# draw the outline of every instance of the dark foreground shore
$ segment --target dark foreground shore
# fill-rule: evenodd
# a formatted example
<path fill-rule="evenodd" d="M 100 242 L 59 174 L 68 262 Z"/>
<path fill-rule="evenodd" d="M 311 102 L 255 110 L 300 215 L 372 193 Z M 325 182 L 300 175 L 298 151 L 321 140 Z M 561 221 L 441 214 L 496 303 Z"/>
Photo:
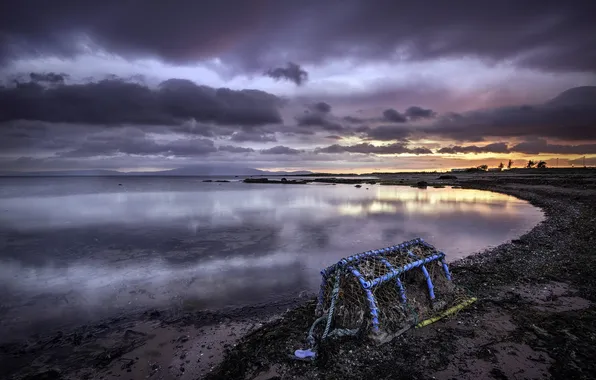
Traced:
<path fill-rule="evenodd" d="M 213 379 L 314 379 L 410 379 L 532 379 L 555 378 L 565 379 L 596 378 L 596 275 L 596 174 L 588 171 L 583 174 L 509 175 L 463 176 L 454 183 L 464 187 L 497 191 L 525 199 L 544 210 L 547 219 L 527 234 L 512 242 L 462 260 L 451 265 L 457 283 L 467 288 L 480 299 L 477 303 L 452 317 L 419 330 L 412 330 L 382 347 L 349 338 L 333 341 L 326 345 L 318 362 L 313 364 L 297 362 L 288 357 L 288 353 L 305 346 L 305 333 L 313 320 L 314 301 L 302 306 L 286 314 L 283 318 L 250 334 L 242 340 L 208 378 Z"/>
<path fill-rule="evenodd" d="M 454 316 L 422 329 L 412 330 L 389 343 L 379 346 L 349 338 L 331 341 L 324 348 L 317 363 L 296 362 L 288 357 L 290 353 L 305 346 L 306 331 L 314 319 L 314 302 L 302 299 L 283 304 L 218 313 L 196 312 L 192 310 L 157 310 L 138 315 L 127 315 L 101 323 L 46 335 L 33 336 L 26 340 L 0 346 L 0 378 L 31 379 L 197 379 L 205 376 L 209 379 L 409 379 L 470 379 L 493 378 L 497 379 L 590 378 L 596 377 L 596 262 L 596 173 L 587 170 L 570 173 L 531 174 L 458 175 L 458 180 L 449 179 L 445 184 L 507 193 L 529 201 L 545 210 L 546 219 L 529 233 L 512 242 L 451 264 L 456 282 L 470 290 L 479 300 L 472 306 Z M 437 176 L 421 175 L 415 177 L 404 175 L 383 178 L 398 182 L 432 181 Z"/>

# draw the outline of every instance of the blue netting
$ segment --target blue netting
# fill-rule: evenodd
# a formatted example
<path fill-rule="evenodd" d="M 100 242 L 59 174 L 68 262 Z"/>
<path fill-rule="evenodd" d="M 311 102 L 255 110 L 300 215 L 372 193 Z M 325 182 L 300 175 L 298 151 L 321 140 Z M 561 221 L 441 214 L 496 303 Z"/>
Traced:
<path fill-rule="evenodd" d="M 316 312 L 320 315 L 327 314 L 327 334 L 330 326 L 337 329 L 370 329 L 374 334 L 382 330 L 390 333 L 398 331 L 420 319 L 429 317 L 438 309 L 453 303 L 456 298 L 461 298 L 458 290 L 451 283 L 451 275 L 445 260 L 445 254 L 439 251 L 419 238 L 397 245 L 361 253 L 345 258 L 321 271 L 322 279 Z"/>

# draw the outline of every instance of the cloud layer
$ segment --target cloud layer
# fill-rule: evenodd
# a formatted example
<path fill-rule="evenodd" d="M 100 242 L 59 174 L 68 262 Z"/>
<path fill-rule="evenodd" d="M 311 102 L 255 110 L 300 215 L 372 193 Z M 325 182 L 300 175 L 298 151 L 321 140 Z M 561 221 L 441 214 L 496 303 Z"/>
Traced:
<path fill-rule="evenodd" d="M 545 104 L 515 106 L 475 111 L 463 114 L 452 113 L 440 117 L 434 125 L 424 129 L 427 133 L 464 141 L 479 141 L 487 137 L 544 137 L 578 141 L 596 139 L 596 86 L 591 86 L 573 88 L 564 92 Z"/>
<path fill-rule="evenodd" d="M 280 111 L 284 101 L 271 94 L 253 90 L 234 91 L 201 86 L 189 81 L 171 79 L 154 88 L 117 78 L 82 84 L 68 84 L 61 74 L 32 74 L 29 82 L 20 82 L 0 89 L 0 100 L 12 107 L 5 107 L 0 115 L 0 146 L 8 157 L 1 166 L 8 168 L 25 163 L 39 163 L 43 158 L 54 163 L 76 159 L 93 160 L 116 159 L 120 161 L 125 157 L 145 157 L 184 160 L 199 156 L 203 162 L 230 162 L 238 159 L 263 164 L 262 157 L 271 157 L 268 165 L 276 165 L 280 160 L 311 165 L 315 162 L 361 162 L 362 157 L 378 157 L 419 156 L 452 157 L 483 154 L 564 155 L 596 154 L 596 101 L 594 87 L 582 87 L 569 90 L 543 104 L 482 110 L 461 114 L 438 114 L 429 109 L 412 105 L 402 112 L 392 109 L 385 110 L 376 117 L 336 116 L 331 105 L 325 102 L 313 102 L 294 118 L 294 124 L 284 123 Z M 472 144 L 416 143 L 434 138 L 450 141 L 479 141 Z M 353 143 L 325 145 L 328 140 L 345 140 Z M 491 142 L 487 138 L 510 140 Z"/>
<path fill-rule="evenodd" d="M 285 57 L 291 56 L 296 62 L 314 64 L 331 59 L 385 60 L 396 57 L 407 60 L 427 60 L 443 57 L 470 55 L 493 61 L 511 60 L 520 65 L 553 71 L 568 70 L 596 71 L 593 47 L 596 43 L 596 29 L 591 16 L 596 12 L 596 5 L 588 1 L 525 1 L 523 7 L 511 0 L 488 2 L 465 1 L 450 4 L 437 0 L 421 3 L 405 3 L 388 0 L 349 0 L 335 3 L 321 2 L 297 2 L 224 0 L 216 2 L 179 1 L 170 3 L 148 4 L 137 1 L 109 4 L 92 0 L 20 1 L 10 0 L 4 3 L 0 18 L 1 29 L 0 56 L 5 60 L 24 55 L 53 54 L 67 57 L 83 53 L 94 47 L 127 57 L 157 57 L 168 62 L 183 63 L 219 57 L 238 70 L 257 72 L 286 62 Z"/>
<path fill-rule="evenodd" d="M 237 91 L 224 88 L 215 89 L 182 79 L 170 79 L 161 83 L 154 89 L 140 83 L 129 82 L 119 78 L 109 79 L 81 84 L 65 84 L 54 79 L 51 86 L 46 86 L 38 77 L 53 77 L 57 74 L 32 74 L 31 81 L 15 84 L 0 88 L 0 122 L 20 120 L 34 120 L 50 122 L 80 123 L 108 125 L 129 123 L 138 124 L 172 125 L 191 120 L 221 124 L 239 124 L 251 126 L 282 122 L 278 107 L 283 103 L 278 97 L 259 90 L 245 90 Z"/>
<path fill-rule="evenodd" d="M 290 81 L 294 83 L 298 86 L 302 85 L 308 78 L 308 73 L 297 64 L 289 62 L 286 67 L 279 67 L 269 70 L 264 74 L 277 80 L 286 80 Z"/>
<path fill-rule="evenodd" d="M 157 167 L 186 165 L 198 161 L 213 165 L 237 161 L 252 167 L 349 168 L 439 165 L 489 157 L 563 155 L 596 155 L 596 25 L 593 21 L 596 5 L 587 1 L 526 1 L 522 6 L 511 0 L 495 2 L 464 1 L 450 4 L 437 0 L 421 3 L 384 0 L 307 1 L 299 2 L 264 0 L 181 1 L 157 4 L 136 0 L 106 4 L 95 0 L 5 1 L 0 8 L 0 166 L 5 168 L 77 166 L 102 167 L 151 165 Z"/>

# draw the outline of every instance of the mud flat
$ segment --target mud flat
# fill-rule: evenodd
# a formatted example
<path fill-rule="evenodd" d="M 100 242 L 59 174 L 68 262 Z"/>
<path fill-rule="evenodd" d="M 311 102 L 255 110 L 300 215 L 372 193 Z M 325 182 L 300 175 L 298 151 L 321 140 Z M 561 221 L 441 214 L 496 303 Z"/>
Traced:
<path fill-rule="evenodd" d="M 409 184 L 425 181 L 431 186 L 441 184 L 502 192 L 522 198 L 543 209 L 547 218 L 527 234 L 510 242 L 451 264 L 455 281 L 472 292 L 480 299 L 475 304 L 454 316 L 419 330 L 412 330 L 389 343 L 379 346 L 353 339 L 333 340 L 323 347 L 319 360 L 313 364 L 294 361 L 288 355 L 296 349 L 304 347 L 306 331 L 314 319 L 314 301 L 307 297 L 284 304 L 268 305 L 218 313 L 197 312 L 192 310 L 158 310 L 107 320 L 97 324 L 30 337 L 25 340 L 0 345 L 0 378 L 15 379 L 234 379 L 390 379 L 403 378 L 470 379 L 493 378 L 499 379 L 594 378 L 596 350 L 596 201 L 596 173 L 587 169 L 573 172 L 535 172 L 457 175 L 457 179 L 438 180 L 436 175 L 387 175 L 379 179 L 399 184 Z"/>
<path fill-rule="evenodd" d="M 93 324 L 81 326 L 68 330 L 32 335 L 24 341 L 0 344 L 0 379 L 136 379 L 193 379 L 202 378 L 221 362 L 226 351 L 236 345 L 240 338 L 278 319 L 284 313 L 303 303 L 306 299 L 298 299 L 289 301 L 217 312 L 210 312 L 187 310 L 153 310 L 109 319 Z"/>

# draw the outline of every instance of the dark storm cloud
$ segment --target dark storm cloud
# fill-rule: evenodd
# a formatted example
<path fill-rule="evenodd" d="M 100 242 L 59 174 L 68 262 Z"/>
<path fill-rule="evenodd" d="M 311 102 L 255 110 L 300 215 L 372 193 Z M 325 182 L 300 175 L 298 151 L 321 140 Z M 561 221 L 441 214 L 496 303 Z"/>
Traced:
<path fill-rule="evenodd" d="M 323 113 L 328 113 L 330 112 L 332 107 L 327 103 L 323 102 L 317 102 L 319 103 L 315 103 L 312 107 L 314 110 Z"/>
<path fill-rule="evenodd" d="M 410 121 L 415 121 L 423 119 L 429 119 L 433 118 L 437 115 L 434 111 L 430 109 L 426 109 L 416 106 L 410 106 L 403 114 L 393 108 L 387 109 L 382 113 L 382 121 L 398 123 L 404 123 Z M 367 121 L 375 121 L 373 119 Z"/>
<path fill-rule="evenodd" d="M 28 55 L 56 55 L 67 57 L 83 52 L 96 45 L 109 52 L 129 57 L 158 57 L 166 61 L 178 63 L 218 57 L 223 58 L 239 70 L 258 72 L 290 57 L 304 64 L 316 64 L 332 58 L 356 58 L 362 60 L 383 60 L 399 54 L 401 60 L 423 60 L 444 57 L 474 56 L 491 61 L 515 60 L 521 65 L 549 70 L 596 70 L 596 61 L 593 48 L 596 44 L 596 27 L 592 15 L 596 13 L 596 4 L 592 1 L 531 0 L 521 3 L 511 0 L 487 2 L 465 1 L 450 3 L 440 0 L 407 3 L 391 0 L 349 0 L 338 2 L 296 2 L 265 0 L 250 1 L 228 0 L 201 2 L 190 0 L 146 3 L 138 0 L 107 3 L 93 0 L 6 0 L 0 9 L 0 56 L 5 59 Z M 91 41 L 86 44 L 79 40 L 84 35 Z"/>
<path fill-rule="evenodd" d="M 430 119 L 436 117 L 437 113 L 430 109 L 426 109 L 416 106 L 412 106 L 402 113 L 392 108 L 387 109 L 383 111 L 380 118 L 376 117 L 368 118 L 346 116 L 341 119 L 351 124 L 366 123 L 394 123 L 403 124 L 412 121 L 412 122 L 425 119 Z"/>
<path fill-rule="evenodd" d="M 36 120 L 50 122 L 83 123 L 90 124 L 138 124 L 177 125 L 190 120 L 227 125 L 253 126 L 281 122 L 279 111 L 281 100 L 275 96 L 259 90 L 234 90 L 197 85 L 192 81 L 180 79 L 170 79 L 163 82 L 155 90 L 144 85 L 119 79 L 108 79 L 84 84 L 64 84 L 55 81 L 53 86 L 44 86 L 36 81 L 31 81 L 0 88 L 0 122 L 19 120 Z"/>
<path fill-rule="evenodd" d="M 175 3 L 148 3 L 136 0 L 109 4 L 94 1 L 58 0 L 50 4 L 44 1 L 29 0 L 4 2 L 0 12 L 2 51 L 5 55 L 32 54 L 54 54 L 69 57 L 89 48 L 77 42 L 82 33 L 107 51 L 130 57 L 146 56 L 157 56 L 172 62 L 187 62 L 210 57 L 234 44 L 255 27 L 262 15 L 263 6 L 252 2 L 233 1 L 207 2 L 183 1 Z M 160 33 L 154 32 L 159 25 Z"/>
<path fill-rule="evenodd" d="M 344 127 L 340 124 L 332 120 L 330 120 L 326 114 L 316 113 L 306 113 L 295 118 L 296 119 L 298 126 L 313 127 L 311 126 L 321 127 L 322 130 L 333 132 L 339 132 L 344 130 Z"/>
<path fill-rule="evenodd" d="M 315 153 L 327 153 L 331 154 L 350 153 L 375 154 L 404 154 L 408 153 L 413 154 L 432 154 L 432 151 L 426 148 L 421 147 L 415 148 L 410 148 L 402 144 L 396 143 L 388 145 L 378 146 L 366 143 L 359 144 L 348 146 L 344 146 L 336 144 L 322 148 L 316 148 Z"/>
<path fill-rule="evenodd" d="M 388 125 L 383 125 L 373 128 L 363 127 L 361 130 L 366 133 L 366 136 L 371 139 L 383 141 L 400 140 L 406 139 L 412 133 L 410 128 L 402 126 Z"/>
<path fill-rule="evenodd" d="M 319 113 L 311 113 L 306 110 L 303 115 L 296 116 L 296 121 L 299 126 L 320 126 L 327 123 L 326 115 Z"/>
<path fill-rule="evenodd" d="M 259 125 L 271 123 L 277 123 L 282 122 L 278 108 L 281 104 L 281 100 L 272 94 L 257 90 L 242 90 L 238 91 L 224 88 L 215 89 L 207 86 L 200 86 L 189 80 L 177 79 L 170 79 L 161 83 L 157 92 L 159 105 L 164 108 L 166 113 L 177 119 L 193 119 L 199 121 L 209 121 L 221 124 Z"/>
<path fill-rule="evenodd" d="M 425 119 L 432 118 L 436 116 L 436 113 L 434 112 L 430 109 L 424 109 L 420 107 L 416 106 L 413 106 L 408 108 L 405 112 L 405 116 L 412 120 Z"/>
<path fill-rule="evenodd" d="M 515 137 L 541 137 L 580 141 L 596 139 L 596 87 L 578 87 L 566 91 L 550 101 L 539 105 L 516 106 L 474 111 L 462 114 L 450 113 L 440 117 L 429 127 L 420 128 L 428 134 L 463 141 L 481 141 L 486 137 L 510 138 Z"/>
<path fill-rule="evenodd" d="M 405 123 L 407 120 L 406 116 L 400 113 L 394 109 L 388 109 L 384 111 L 383 112 L 383 119 L 386 121 L 394 122 L 399 123 Z"/>
<path fill-rule="evenodd" d="M 327 135 L 329 136 L 325 136 L 325 138 L 335 140 L 342 140 L 343 138 L 343 137 L 336 135 Z"/>
<path fill-rule="evenodd" d="M 510 152 L 507 143 L 501 142 L 497 142 L 499 143 L 494 143 L 483 146 L 470 145 L 468 146 L 460 146 L 444 147 L 437 150 L 437 153 L 449 154 L 453 154 L 464 153 L 462 154 L 472 153 L 476 154 L 481 153 L 506 153 Z"/>
<path fill-rule="evenodd" d="M 415 147 L 417 148 L 412 148 L 410 149 L 410 153 L 417 154 L 432 154 L 432 152 L 430 149 L 422 147 Z"/>
<path fill-rule="evenodd" d="M 63 84 L 65 80 L 69 77 L 67 74 L 61 73 L 53 73 L 30 73 L 29 76 L 32 82 L 43 82 L 51 84 Z"/>
<path fill-rule="evenodd" d="M 290 62 L 284 67 L 280 67 L 268 70 L 265 75 L 278 80 L 287 80 L 292 82 L 299 86 L 306 82 L 308 78 L 308 73 L 297 64 Z"/>
<path fill-rule="evenodd" d="M 298 127 L 317 127 L 312 129 L 316 130 L 318 129 L 322 131 L 332 132 L 336 134 L 341 134 L 345 132 L 349 133 L 344 126 L 337 121 L 338 118 L 334 117 L 331 113 L 332 106 L 327 103 L 323 102 L 319 102 L 308 106 L 309 109 L 304 111 L 304 113 L 295 117 Z"/>
<path fill-rule="evenodd" d="M 581 144 L 577 145 L 561 144 L 552 144 L 543 139 L 533 139 L 509 146 L 505 142 L 494 143 L 483 146 L 470 145 L 466 146 L 458 146 L 444 147 L 437 150 L 436 153 L 451 154 L 506 153 L 541 154 L 596 154 L 596 144 Z"/>
<path fill-rule="evenodd" d="M 254 152 L 254 149 L 250 148 L 241 147 L 237 146 L 226 145 L 218 147 L 218 150 L 221 151 L 233 153 L 247 153 Z"/>
<path fill-rule="evenodd" d="M 277 146 L 267 149 L 261 150 L 261 154 L 276 155 L 296 155 L 302 153 L 302 151 L 285 146 Z"/>
<path fill-rule="evenodd" d="M 546 140 L 540 139 L 535 139 L 537 140 L 522 142 L 511 147 L 511 151 L 528 154 L 538 154 L 542 153 L 561 154 L 596 154 L 596 144 L 565 145 L 559 144 L 549 144 Z"/>

